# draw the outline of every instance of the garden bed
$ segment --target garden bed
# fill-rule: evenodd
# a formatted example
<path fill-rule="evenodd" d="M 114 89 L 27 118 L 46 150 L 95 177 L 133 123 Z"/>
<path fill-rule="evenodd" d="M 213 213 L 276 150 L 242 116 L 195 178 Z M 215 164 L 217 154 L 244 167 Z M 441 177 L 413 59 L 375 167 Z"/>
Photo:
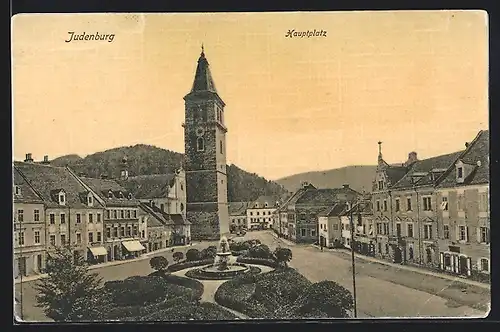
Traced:
<path fill-rule="evenodd" d="M 187 261 L 185 260 L 181 262 L 173 264 L 168 266 L 167 271 L 170 272 L 176 272 L 185 269 L 204 265 L 213 264 L 214 261 L 213 258 L 209 258 L 211 259 L 207 259 L 192 261 Z"/>
<path fill-rule="evenodd" d="M 211 274 L 204 274 L 201 269 L 194 269 L 189 271 L 185 274 L 187 277 L 202 280 L 222 280 L 231 279 L 237 276 L 238 273 L 242 273 L 242 271 L 234 271 L 234 274 L 226 272 L 219 273 L 215 272 Z M 258 274 L 262 271 L 260 268 L 253 266 L 249 266 L 249 269 L 243 273 L 248 274 Z"/>
<path fill-rule="evenodd" d="M 239 256 L 236 261 L 239 263 L 250 264 L 261 265 L 275 268 L 279 267 L 275 260 L 272 259 L 256 258 Z"/>

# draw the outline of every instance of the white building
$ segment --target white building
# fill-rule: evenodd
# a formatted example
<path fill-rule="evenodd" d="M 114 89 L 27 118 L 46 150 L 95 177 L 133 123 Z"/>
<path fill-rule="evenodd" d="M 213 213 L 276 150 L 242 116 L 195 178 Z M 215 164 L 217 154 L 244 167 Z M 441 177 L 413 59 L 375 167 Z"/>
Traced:
<path fill-rule="evenodd" d="M 278 207 L 277 203 L 278 201 L 275 197 L 269 196 L 260 196 L 258 199 L 251 203 L 247 210 L 247 229 L 250 230 L 265 229 L 269 229 L 274 222 L 275 216 L 274 212 L 276 211 Z"/>

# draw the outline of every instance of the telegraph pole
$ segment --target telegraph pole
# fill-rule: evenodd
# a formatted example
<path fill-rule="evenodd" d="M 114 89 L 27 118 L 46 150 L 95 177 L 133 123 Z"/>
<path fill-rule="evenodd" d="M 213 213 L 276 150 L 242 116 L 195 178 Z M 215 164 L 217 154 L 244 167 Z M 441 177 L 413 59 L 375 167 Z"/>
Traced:
<path fill-rule="evenodd" d="M 352 267 L 352 271 L 353 293 L 353 300 L 354 318 L 357 318 L 357 307 L 356 290 L 355 263 L 354 242 L 354 228 L 353 215 L 353 211 L 354 205 L 352 205 L 350 211 L 350 218 L 351 240 L 351 251 Z"/>

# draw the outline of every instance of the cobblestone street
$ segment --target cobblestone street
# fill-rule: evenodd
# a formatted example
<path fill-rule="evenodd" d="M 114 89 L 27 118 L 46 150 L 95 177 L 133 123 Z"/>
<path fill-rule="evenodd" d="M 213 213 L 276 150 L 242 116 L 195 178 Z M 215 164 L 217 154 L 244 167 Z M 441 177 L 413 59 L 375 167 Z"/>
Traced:
<path fill-rule="evenodd" d="M 381 264 L 376 264 L 356 259 L 356 280 L 358 317 L 365 317 L 484 317 L 487 313 L 462 304 L 467 303 L 490 303 L 490 292 L 487 290 L 465 285 L 435 277 L 422 275 L 405 271 L 396 271 Z M 258 239 L 272 249 L 278 246 L 287 247 L 293 251 L 293 258 L 290 265 L 295 268 L 313 282 L 324 280 L 332 280 L 352 291 L 352 274 L 350 257 L 344 253 L 328 252 L 322 252 L 308 245 L 288 245 L 276 238 L 269 232 L 262 231 L 258 232 L 249 232 L 244 236 L 248 239 Z M 428 284 L 445 284 L 438 296 L 430 292 Z M 449 294 L 443 294 L 446 290 Z M 463 290 L 466 289 L 465 297 Z"/>

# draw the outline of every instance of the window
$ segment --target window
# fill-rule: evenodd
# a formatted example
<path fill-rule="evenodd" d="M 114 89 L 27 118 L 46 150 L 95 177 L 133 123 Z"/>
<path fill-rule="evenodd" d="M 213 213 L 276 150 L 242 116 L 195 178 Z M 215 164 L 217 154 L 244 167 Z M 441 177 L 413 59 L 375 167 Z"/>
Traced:
<path fill-rule="evenodd" d="M 111 236 L 111 229 L 110 228 L 106 228 L 106 234 L 107 238 L 110 238 Z"/>
<path fill-rule="evenodd" d="M 490 242 L 489 237 L 489 229 L 486 227 L 480 227 L 479 229 L 479 233 L 480 243 L 488 243 Z"/>
<path fill-rule="evenodd" d="M 120 218 L 124 219 L 124 210 L 120 210 Z"/>
<path fill-rule="evenodd" d="M 398 197 L 395 201 L 395 211 L 398 212 L 400 211 L 400 200 Z"/>
<path fill-rule="evenodd" d="M 165 211 L 164 206 L 164 204 L 161 204 L 160 207 L 161 211 Z"/>
<path fill-rule="evenodd" d="M 383 203 L 384 211 L 387 211 L 388 209 L 387 200 L 384 200 Z"/>
<path fill-rule="evenodd" d="M 88 205 L 92 205 L 93 203 L 93 197 L 92 196 L 88 196 Z"/>
<path fill-rule="evenodd" d="M 133 218 L 137 218 L 137 211 L 135 210 L 133 210 Z"/>
<path fill-rule="evenodd" d="M 133 236 L 137 236 L 138 234 L 138 228 L 135 224 L 133 227 Z"/>
<path fill-rule="evenodd" d="M 443 225 L 443 237 L 444 239 L 448 239 L 450 238 L 449 229 L 449 225 Z"/>
<path fill-rule="evenodd" d="M 458 239 L 460 241 L 467 241 L 467 226 L 459 226 L 459 230 Z"/>
<path fill-rule="evenodd" d="M 221 139 L 220 142 L 220 153 L 223 154 L 223 143 Z"/>
<path fill-rule="evenodd" d="M 302 237 L 306 236 L 306 229 L 302 228 L 301 231 L 301 235 Z"/>
<path fill-rule="evenodd" d="M 81 214 L 77 213 L 76 216 L 76 221 L 77 225 L 79 223 L 81 223 Z"/>
<path fill-rule="evenodd" d="M 132 227 L 131 226 L 127 226 L 127 236 L 130 237 L 132 233 Z"/>
<path fill-rule="evenodd" d="M 448 197 L 442 197 L 441 209 L 444 211 L 448 211 Z"/>
<path fill-rule="evenodd" d="M 118 210 L 113 210 L 113 218 L 116 219 L 118 218 L 117 211 Z"/>
<path fill-rule="evenodd" d="M 183 191 L 183 183 L 181 183 L 180 186 L 180 190 Z"/>
<path fill-rule="evenodd" d="M 463 177 L 463 169 L 462 167 L 458 167 L 457 170 L 457 177 L 458 179 L 462 179 Z"/>
<path fill-rule="evenodd" d="M 130 219 L 131 217 L 131 211 L 129 210 L 127 210 L 127 219 Z"/>
<path fill-rule="evenodd" d="M 252 210 L 250 213 L 251 217 L 253 214 Z"/>
<path fill-rule="evenodd" d="M 93 232 L 89 232 L 88 235 L 88 239 L 89 243 L 93 243 L 94 242 L 93 239 Z"/>
<path fill-rule="evenodd" d="M 16 185 L 15 188 L 15 195 L 20 195 L 20 191 L 21 193 L 19 186 Z"/>
<path fill-rule="evenodd" d="M 56 238 L 55 234 L 50 234 L 49 238 L 50 244 L 51 246 L 55 246 L 56 244 Z"/>
<path fill-rule="evenodd" d="M 389 224 L 387 223 L 385 223 L 383 224 L 384 228 L 384 235 L 388 235 L 389 233 Z"/>
<path fill-rule="evenodd" d="M 24 246 L 25 242 L 24 240 L 25 240 L 24 236 L 24 232 L 20 231 L 22 232 L 19 232 L 18 237 L 18 245 L 20 246 Z"/>
<path fill-rule="evenodd" d="M 114 227 L 113 230 L 113 237 L 118 237 L 118 227 Z"/>
<path fill-rule="evenodd" d="M 489 260 L 485 258 L 481 258 L 480 261 L 480 267 L 481 271 L 488 272 L 489 272 Z"/>
<path fill-rule="evenodd" d="M 109 191 L 108 192 L 108 199 L 112 199 L 113 198 L 113 194 L 111 190 Z"/>
<path fill-rule="evenodd" d="M 19 209 L 17 214 L 18 220 L 18 222 L 23 222 L 24 220 L 24 210 L 20 209 Z"/>
<path fill-rule="evenodd" d="M 422 197 L 423 203 L 423 210 L 426 211 L 430 211 L 432 210 L 431 201 L 431 197 L 426 196 L 428 197 Z"/>
<path fill-rule="evenodd" d="M 411 211 L 412 209 L 411 201 L 411 197 L 408 197 L 407 200 L 407 211 Z"/>
<path fill-rule="evenodd" d="M 89 223 L 93 223 L 93 215 L 91 212 L 88 216 L 88 221 Z"/>
<path fill-rule="evenodd" d="M 60 237 L 61 245 L 66 245 L 66 236 L 65 234 L 61 234 Z"/>
<path fill-rule="evenodd" d="M 396 225 L 396 233 L 397 237 L 401 237 L 401 225 L 402 224 L 398 223 Z"/>
<path fill-rule="evenodd" d="M 407 223 L 407 237 L 413 238 L 413 224 L 409 223 L 408 225 Z"/>
<path fill-rule="evenodd" d="M 484 192 L 485 193 L 479 193 L 479 211 L 483 212 L 487 212 L 488 210 L 488 193 Z"/>
<path fill-rule="evenodd" d="M 183 203 L 180 203 L 180 210 L 183 211 L 184 210 L 184 206 Z"/>
<path fill-rule="evenodd" d="M 312 230 L 310 231 L 311 237 L 315 237 L 316 235 L 316 231 L 314 230 Z"/>
<path fill-rule="evenodd" d="M 40 221 L 40 213 L 38 209 L 35 209 L 34 212 L 34 221 L 36 222 Z"/>
<path fill-rule="evenodd" d="M 127 197 L 128 197 L 129 200 L 133 198 L 132 194 L 130 192 Z"/>
<path fill-rule="evenodd" d="M 64 205 L 65 203 L 65 195 L 64 193 L 60 193 L 59 196 L 59 204 Z"/>
<path fill-rule="evenodd" d="M 81 244 L 82 240 L 81 237 L 81 233 L 76 233 L 76 240 L 77 244 Z"/>
<path fill-rule="evenodd" d="M 100 223 L 101 221 L 101 215 L 99 212 L 97 215 L 97 223 Z"/>
<path fill-rule="evenodd" d="M 432 225 L 424 225 L 424 239 L 432 239 Z"/>
<path fill-rule="evenodd" d="M 202 137 L 198 137 L 197 140 L 197 151 L 204 151 L 204 139 Z"/>
<path fill-rule="evenodd" d="M 383 190 L 384 186 L 384 184 L 382 180 L 379 180 L 378 183 L 378 190 Z"/>
<path fill-rule="evenodd" d="M 143 229 L 141 232 L 141 237 L 144 238 L 145 238 L 145 232 Z"/>
<path fill-rule="evenodd" d="M 410 247 L 409 250 L 409 259 L 412 260 L 414 259 L 414 251 L 413 247 Z"/>
<path fill-rule="evenodd" d="M 379 241 L 378 246 L 378 250 L 379 254 L 382 254 L 382 245 Z"/>
<path fill-rule="evenodd" d="M 380 211 L 380 201 L 377 200 L 376 203 L 376 207 L 377 211 Z"/>
<path fill-rule="evenodd" d="M 388 255 L 389 253 L 389 246 L 386 242 L 385 247 L 385 254 Z"/>
<path fill-rule="evenodd" d="M 50 223 L 51 225 L 55 224 L 55 214 L 51 213 L 49 216 Z"/>
<path fill-rule="evenodd" d="M 101 232 L 97 232 L 97 242 L 101 242 L 102 238 L 101 237 Z"/>
<path fill-rule="evenodd" d="M 125 236 L 125 228 L 123 225 L 120 230 L 120 236 L 123 237 Z"/>
<path fill-rule="evenodd" d="M 40 232 L 39 230 L 35 230 L 34 233 L 34 243 L 36 244 L 40 244 Z"/>
<path fill-rule="evenodd" d="M 66 214 L 62 213 L 60 215 L 60 222 L 61 224 L 65 224 L 66 220 L 65 219 L 65 215 Z"/>

